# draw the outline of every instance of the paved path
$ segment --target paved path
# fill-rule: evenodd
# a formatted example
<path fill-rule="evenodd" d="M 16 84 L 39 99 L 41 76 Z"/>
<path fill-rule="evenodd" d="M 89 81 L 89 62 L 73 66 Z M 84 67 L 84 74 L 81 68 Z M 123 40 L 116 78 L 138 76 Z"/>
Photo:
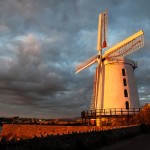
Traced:
<path fill-rule="evenodd" d="M 143 135 L 139 135 L 135 137 L 122 141 L 119 142 L 114 144 L 110 145 L 97 149 L 98 150 L 150 150 L 150 134 L 141 134 Z"/>

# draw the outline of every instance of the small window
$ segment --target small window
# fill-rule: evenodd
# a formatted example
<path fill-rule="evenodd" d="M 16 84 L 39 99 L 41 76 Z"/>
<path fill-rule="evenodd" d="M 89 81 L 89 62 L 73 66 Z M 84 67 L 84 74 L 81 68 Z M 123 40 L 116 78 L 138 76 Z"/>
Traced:
<path fill-rule="evenodd" d="M 127 86 L 127 83 L 125 78 L 124 77 L 123 82 L 124 86 Z"/>
<path fill-rule="evenodd" d="M 124 67 L 122 70 L 122 76 L 126 76 L 126 73 Z"/>
<path fill-rule="evenodd" d="M 129 109 L 129 102 L 127 100 L 125 103 L 126 109 Z"/>
<path fill-rule="evenodd" d="M 125 88 L 124 92 L 124 96 L 127 97 L 128 97 L 128 92 Z"/>

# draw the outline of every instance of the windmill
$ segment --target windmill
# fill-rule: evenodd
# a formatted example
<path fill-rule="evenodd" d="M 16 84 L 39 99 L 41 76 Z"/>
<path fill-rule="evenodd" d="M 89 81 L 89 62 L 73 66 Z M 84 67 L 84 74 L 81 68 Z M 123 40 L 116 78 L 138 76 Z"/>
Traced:
<path fill-rule="evenodd" d="M 101 112 L 97 110 L 101 110 L 111 108 L 127 108 L 125 109 L 134 108 L 140 108 L 140 104 L 137 89 L 133 70 L 137 67 L 136 62 L 135 62 L 124 57 L 128 55 L 144 46 L 144 34 L 142 30 L 141 30 L 112 47 L 107 50 L 106 50 L 104 54 L 102 54 L 102 50 L 107 47 L 107 31 L 108 17 L 108 13 L 109 12 L 105 11 L 99 14 L 98 28 L 97 45 L 97 47 L 98 53 L 87 60 L 80 64 L 76 67 L 76 73 L 78 73 L 96 63 L 97 63 L 94 80 L 93 89 L 93 95 L 92 97 L 90 109 L 98 111 L 99 113 Z M 101 124 L 99 119 L 96 119 L 97 125 Z"/>

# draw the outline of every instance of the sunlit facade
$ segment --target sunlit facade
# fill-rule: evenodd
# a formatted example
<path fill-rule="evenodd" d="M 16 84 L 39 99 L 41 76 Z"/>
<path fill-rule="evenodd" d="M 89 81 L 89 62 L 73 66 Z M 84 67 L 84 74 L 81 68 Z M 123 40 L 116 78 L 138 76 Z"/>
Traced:
<path fill-rule="evenodd" d="M 104 61 L 104 70 L 105 77 L 103 83 L 104 81 L 104 94 L 103 99 L 104 97 L 103 104 L 103 109 L 116 108 L 127 108 L 125 109 L 134 108 L 140 108 L 140 103 L 137 88 L 135 79 L 134 74 L 134 69 L 136 66 L 136 64 L 132 61 L 128 59 L 122 58 L 119 59 L 114 61 Z"/>

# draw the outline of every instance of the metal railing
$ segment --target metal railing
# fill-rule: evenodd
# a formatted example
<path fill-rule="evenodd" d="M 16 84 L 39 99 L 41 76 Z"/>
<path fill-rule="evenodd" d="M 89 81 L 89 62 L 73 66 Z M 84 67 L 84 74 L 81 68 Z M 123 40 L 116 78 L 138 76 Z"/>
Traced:
<path fill-rule="evenodd" d="M 81 112 L 81 117 L 84 118 L 94 118 L 102 116 L 109 116 L 124 115 L 132 115 L 136 114 L 140 112 L 140 108 L 132 108 L 128 109 L 122 108 L 114 108 L 110 109 L 106 109 L 92 110 L 86 110 Z"/>

